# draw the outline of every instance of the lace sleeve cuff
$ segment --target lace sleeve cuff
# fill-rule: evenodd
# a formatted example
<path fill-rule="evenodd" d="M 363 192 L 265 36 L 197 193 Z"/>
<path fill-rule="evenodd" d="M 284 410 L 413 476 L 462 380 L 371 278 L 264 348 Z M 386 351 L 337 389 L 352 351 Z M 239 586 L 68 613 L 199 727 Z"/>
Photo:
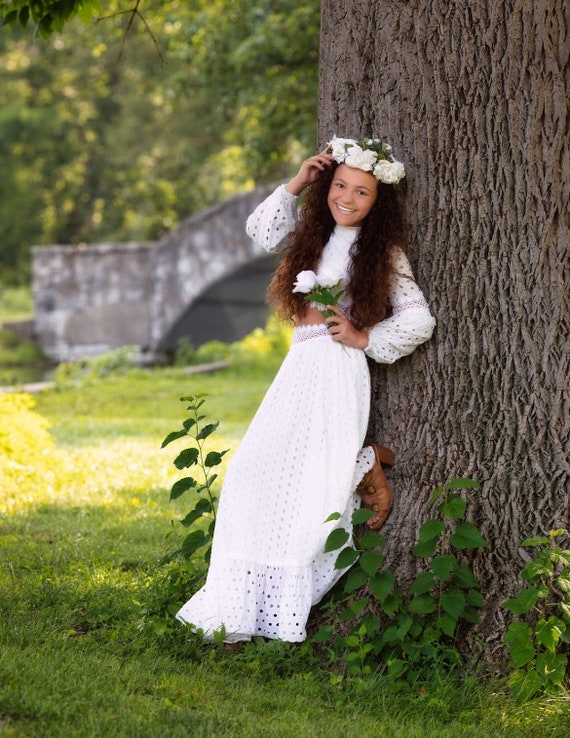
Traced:
<path fill-rule="evenodd" d="M 272 251 L 278 248 L 284 237 L 294 229 L 298 219 L 297 198 L 286 190 L 285 185 L 281 185 L 259 205 L 249 217 L 246 224 L 246 232 L 253 241 L 267 251 Z"/>
<path fill-rule="evenodd" d="M 369 330 L 369 345 L 364 349 L 366 354 L 379 363 L 393 363 L 398 359 L 411 353 L 416 347 L 430 338 L 435 326 L 435 321 L 423 294 L 414 279 L 408 260 L 402 251 L 398 250 L 394 260 L 395 273 L 390 286 L 390 300 L 393 310 L 392 316 L 382 321 Z"/>

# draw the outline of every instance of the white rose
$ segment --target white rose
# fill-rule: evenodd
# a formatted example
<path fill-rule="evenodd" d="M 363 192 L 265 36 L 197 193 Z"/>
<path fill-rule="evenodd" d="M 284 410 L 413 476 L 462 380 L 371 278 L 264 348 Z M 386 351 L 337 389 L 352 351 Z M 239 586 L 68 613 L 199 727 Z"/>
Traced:
<path fill-rule="evenodd" d="M 386 184 L 395 184 L 405 177 L 405 172 L 404 165 L 399 161 L 391 162 L 385 160 L 381 160 L 376 163 L 373 172 L 374 176 L 380 181 Z"/>
<path fill-rule="evenodd" d="M 316 276 L 316 284 L 322 287 L 328 288 L 336 286 L 339 281 L 338 275 L 333 273 L 325 270 Z"/>
<path fill-rule="evenodd" d="M 343 162 L 346 152 L 345 147 L 354 143 L 354 141 L 350 139 L 342 138 L 338 137 L 334 137 L 329 143 L 327 147 L 331 149 L 331 153 L 334 159 L 339 163 Z"/>
<path fill-rule="evenodd" d="M 347 166 L 360 169 L 364 171 L 372 171 L 375 162 L 377 158 L 377 156 L 375 152 L 371 150 L 363 150 L 359 145 L 354 145 L 349 148 L 344 162 Z"/>
<path fill-rule="evenodd" d="M 305 270 L 297 274 L 292 293 L 308 293 L 315 287 L 316 281 L 316 276 L 314 271 L 310 270 Z"/>

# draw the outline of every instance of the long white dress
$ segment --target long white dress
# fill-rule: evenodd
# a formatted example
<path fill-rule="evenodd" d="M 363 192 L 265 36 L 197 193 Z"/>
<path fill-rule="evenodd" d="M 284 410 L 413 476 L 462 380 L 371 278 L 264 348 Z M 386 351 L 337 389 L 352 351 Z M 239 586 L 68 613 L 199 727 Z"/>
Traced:
<path fill-rule="evenodd" d="M 325 324 L 294 328 L 292 346 L 227 469 L 219 504 L 210 565 L 205 586 L 183 605 L 175 617 L 211 638 L 213 631 L 223 630 L 227 642 L 247 640 L 256 635 L 293 642 L 304 641 L 309 611 L 344 573 L 333 568 L 338 552 L 324 553 L 325 539 L 336 526 L 350 529 L 350 517 L 361 502 L 354 488 L 374 461 L 370 448 L 361 451 L 368 425 L 370 384 L 366 354 L 377 361 L 391 363 L 430 337 L 435 323 L 423 296 L 414 281 L 406 258 L 400 251 L 395 264 L 397 272 L 389 292 L 394 314 L 371 329 L 366 350 L 352 349 L 332 340 Z M 281 186 L 255 210 L 248 220 L 247 232 L 262 248 L 276 249 L 284 236 L 294 228 L 297 218 L 296 199 Z M 337 274 L 340 279 L 346 279 L 350 248 L 359 229 L 337 226 L 324 250 L 317 273 Z M 334 511 L 342 514 L 340 520 L 325 522 Z"/>

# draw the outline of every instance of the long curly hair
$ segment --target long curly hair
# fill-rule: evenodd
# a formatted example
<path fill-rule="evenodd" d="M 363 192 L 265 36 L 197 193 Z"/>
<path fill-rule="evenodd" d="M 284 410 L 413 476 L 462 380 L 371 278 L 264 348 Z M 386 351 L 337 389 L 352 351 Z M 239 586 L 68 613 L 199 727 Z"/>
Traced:
<path fill-rule="evenodd" d="M 352 303 L 350 317 L 356 328 L 360 330 L 372 326 L 387 316 L 391 310 L 388 295 L 390 278 L 393 270 L 391 256 L 394 247 L 403 245 L 403 221 L 397 195 L 393 186 L 378 182 L 377 198 L 371 210 L 362 223 L 358 237 L 350 250 L 350 263 L 346 290 Z M 291 321 L 303 315 L 306 308 L 304 294 L 292 292 L 293 282 L 300 271 L 317 268 L 322 252 L 334 229 L 335 223 L 327 203 L 327 197 L 337 164 L 333 164 L 322 172 L 308 189 L 299 221 L 295 229 L 287 238 L 285 253 L 270 283 L 267 294 L 268 302 L 282 318 Z"/>

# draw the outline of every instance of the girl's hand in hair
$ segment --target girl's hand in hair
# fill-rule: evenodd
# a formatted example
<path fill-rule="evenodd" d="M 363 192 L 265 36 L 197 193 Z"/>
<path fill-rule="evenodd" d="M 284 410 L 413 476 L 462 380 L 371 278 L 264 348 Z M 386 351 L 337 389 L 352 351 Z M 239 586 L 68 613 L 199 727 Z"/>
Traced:
<path fill-rule="evenodd" d="M 286 190 L 291 194 L 298 196 L 308 186 L 313 183 L 321 171 L 324 171 L 334 161 L 333 157 L 324 151 L 314 156 L 307 158 L 302 164 L 297 175 L 294 176 L 286 186 Z"/>
<path fill-rule="evenodd" d="M 325 319 L 327 325 L 330 333 L 334 341 L 340 342 L 349 347 L 365 349 L 369 342 L 368 332 L 363 330 L 357 330 L 343 312 L 337 306 L 330 306 L 329 309 L 335 314 Z"/>

